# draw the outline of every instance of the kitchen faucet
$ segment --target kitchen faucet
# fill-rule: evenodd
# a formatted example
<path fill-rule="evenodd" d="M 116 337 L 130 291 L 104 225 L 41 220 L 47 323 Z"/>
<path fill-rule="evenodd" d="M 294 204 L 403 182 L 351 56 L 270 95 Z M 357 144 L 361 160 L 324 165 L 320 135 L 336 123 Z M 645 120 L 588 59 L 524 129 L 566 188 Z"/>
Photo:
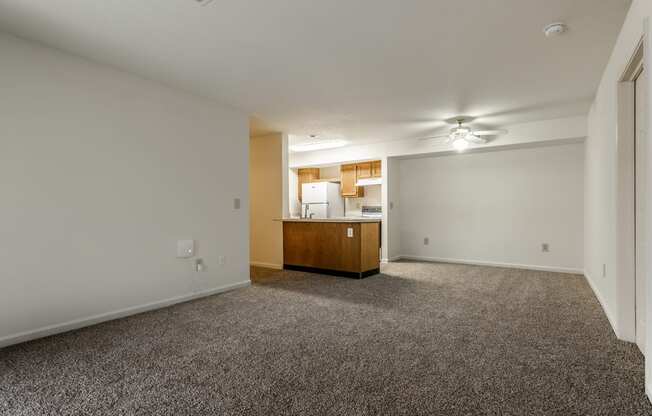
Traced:
<path fill-rule="evenodd" d="M 329 203 L 327 202 L 323 203 L 302 203 L 303 209 L 303 216 L 300 218 L 311 219 L 312 219 L 314 214 L 316 213 L 308 213 L 310 205 L 327 205 L 328 207 Z"/>

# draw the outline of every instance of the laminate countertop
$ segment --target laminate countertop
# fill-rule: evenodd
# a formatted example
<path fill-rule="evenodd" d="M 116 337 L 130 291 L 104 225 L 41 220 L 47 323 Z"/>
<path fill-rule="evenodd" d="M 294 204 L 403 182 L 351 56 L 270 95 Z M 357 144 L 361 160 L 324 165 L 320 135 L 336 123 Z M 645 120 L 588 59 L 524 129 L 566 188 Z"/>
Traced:
<path fill-rule="evenodd" d="M 368 218 L 363 218 L 341 217 L 337 217 L 335 218 L 315 218 L 311 219 L 303 218 L 283 218 L 277 219 L 274 221 L 289 222 L 301 222 L 324 223 L 380 223 L 382 219 Z"/>

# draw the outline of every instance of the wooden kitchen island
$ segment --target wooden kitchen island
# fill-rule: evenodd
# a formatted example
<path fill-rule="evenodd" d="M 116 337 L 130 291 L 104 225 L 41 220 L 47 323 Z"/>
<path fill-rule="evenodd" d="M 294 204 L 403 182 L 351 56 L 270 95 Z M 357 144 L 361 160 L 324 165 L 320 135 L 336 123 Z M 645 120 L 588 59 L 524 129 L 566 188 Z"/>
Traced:
<path fill-rule="evenodd" d="M 370 219 L 283 219 L 283 245 L 284 269 L 304 271 L 357 278 L 362 278 L 380 273 L 380 220 Z"/>

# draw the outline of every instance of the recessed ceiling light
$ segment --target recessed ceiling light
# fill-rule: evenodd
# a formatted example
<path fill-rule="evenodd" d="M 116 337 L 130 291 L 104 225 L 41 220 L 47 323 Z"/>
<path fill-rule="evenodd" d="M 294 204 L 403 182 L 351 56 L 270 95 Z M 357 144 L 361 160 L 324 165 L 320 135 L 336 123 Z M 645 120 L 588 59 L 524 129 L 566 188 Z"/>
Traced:
<path fill-rule="evenodd" d="M 560 35 L 566 32 L 567 30 L 567 26 L 563 23 L 559 22 L 555 22 L 548 25 L 543 30 L 546 37 L 552 37 Z"/>

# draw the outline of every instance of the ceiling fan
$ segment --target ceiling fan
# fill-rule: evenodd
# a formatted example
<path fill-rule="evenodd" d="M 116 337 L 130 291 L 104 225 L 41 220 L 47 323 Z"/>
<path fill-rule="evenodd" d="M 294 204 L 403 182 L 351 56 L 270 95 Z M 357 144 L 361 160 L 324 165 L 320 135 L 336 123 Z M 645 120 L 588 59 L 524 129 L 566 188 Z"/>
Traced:
<path fill-rule="evenodd" d="M 509 132 L 503 129 L 497 130 L 487 130 L 475 131 L 470 128 L 463 125 L 466 119 L 464 118 L 459 118 L 455 119 L 457 126 L 451 129 L 449 134 L 425 137 L 418 140 L 430 140 L 442 138 L 446 138 L 445 144 L 451 144 L 453 148 L 459 151 L 462 151 L 469 147 L 470 143 L 479 144 L 485 144 L 488 140 L 484 137 L 489 136 L 495 136 L 507 134 Z"/>

